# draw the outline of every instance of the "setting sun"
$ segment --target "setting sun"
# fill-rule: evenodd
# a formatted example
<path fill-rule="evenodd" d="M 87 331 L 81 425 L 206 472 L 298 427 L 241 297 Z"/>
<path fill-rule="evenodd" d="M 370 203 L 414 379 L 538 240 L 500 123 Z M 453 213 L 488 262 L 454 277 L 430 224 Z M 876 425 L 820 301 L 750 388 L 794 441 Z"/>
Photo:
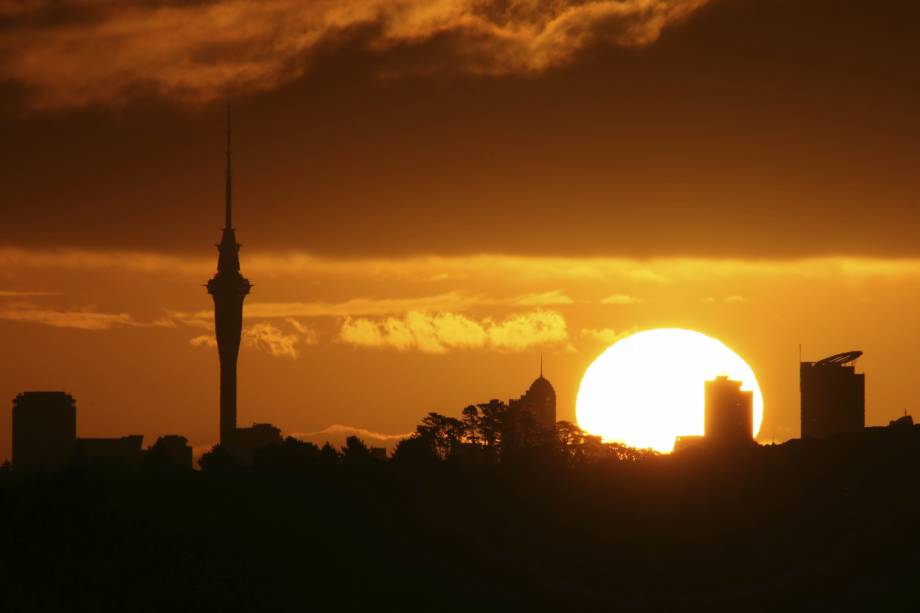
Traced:
<path fill-rule="evenodd" d="M 596 359 L 586 371 L 579 388 L 576 406 L 579 427 L 608 441 L 622 442 L 631 446 L 670 452 L 678 435 L 703 435 L 704 413 L 704 382 L 723 374 L 742 383 L 742 389 L 754 391 L 754 436 L 758 431 L 763 417 L 763 397 L 753 371 L 744 360 L 718 340 L 697 332 L 679 329 L 658 329 L 635 334 L 614 344 Z"/>

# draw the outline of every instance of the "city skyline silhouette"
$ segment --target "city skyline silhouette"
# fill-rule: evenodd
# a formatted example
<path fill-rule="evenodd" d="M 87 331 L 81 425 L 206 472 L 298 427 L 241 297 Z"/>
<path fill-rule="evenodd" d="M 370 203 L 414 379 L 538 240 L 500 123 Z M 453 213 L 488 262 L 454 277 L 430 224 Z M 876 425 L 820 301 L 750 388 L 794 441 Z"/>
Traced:
<path fill-rule="evenodd" d="M 37 2 L 0 17 L 13 40 L 0 72 L 6 145 L 0 152 L 5 187 L 0 228 L 0 337 L 18 350 L 0 358 L 0 423 L 9 423 L 10 400 L 23 390 L 66 390 L 79 400 L 87 437 L 142 433 L 148 441 L 182 431 L 200 455 L 221 435 L 207 413 L 220 391 L 213 364 L 212 299 L 197 291 L 214 267 L 213 243 L 224 213 L 223 101 L 234 99 L 235 223 L 245 230 L 245 273 L 260 285 L 248 299 L 238 365 L 238 425 L 265 422 L 302 434 L 349 428 L 395 438 L 410 431 L 427 410 L 451 411 L 475 399 L 519 397 L 544 352 L 557 395 L 559 419 L 572 420 L 580 375 L 606 346 L 629 331 L 681 326 L 718 338 L 750 361 L 762 384 L 768 414 L 758 441 L 784 441 L 799 436 L 798 349 L 807 362 L 859 347 L 867 375 L 866 424 L 883 426 L 913 407 L 911 375 L 920 365 L 900 330 L 913 330 L 920 286 L 914 175 L 918 155 L 912 2 L 888 0 L 877 11 L 826 0 L 771 0 L 753 8 L 734 2 L 672 2 L 675 13 L 630 13 L 630 40 L 603 34 L 622 31 L 620 17 L 561 4 L 506 13 L 444 14 L 440 2 L 428 13 L 378 14 L 395 28 L 324 30 L 326 13 L 269 13 L 216 0 L 155 12 L 131 1 L 121 7 L 82 5 L 72 11 Z M 567 39 L 533 36 L 566 33 L 566 19 L 584 19 L 583 38 Z M 12 455 L 9 430 L 0 427 L 0 459 Z M 290 41 L 285 23 L 298 23 L 312 35 Z M 507 65 L 486 60 L 533 57 L 549 62 Z M 208 19 L 205 6 L 226 8 L 227 22 Z M 190 31 L 167 47 L 177 22 L 189 24 Z M 105 28 L 132 33 L 117 41 L 104 35 Z M 417 23 L 416 38 L 398 24 Z M 485 40 L 465 27 L 485 27 Z M 273 31 L 290 45 L 269 43 Z M 395 385 L 410 372 L 415 385 Z"/>
<path fill-rule="evenodd" d="M 920 305 L 920 113 L 920 8 L 915 0 L 848 3 L 837 0 L 380 0 L 0 1 L 0 342 L 0 613 L 362 610 L 455 611 L 902 611 L 914 609 L 920 540 L 914 526 L 920 502 L 920 409 L 915 388 Z"/>

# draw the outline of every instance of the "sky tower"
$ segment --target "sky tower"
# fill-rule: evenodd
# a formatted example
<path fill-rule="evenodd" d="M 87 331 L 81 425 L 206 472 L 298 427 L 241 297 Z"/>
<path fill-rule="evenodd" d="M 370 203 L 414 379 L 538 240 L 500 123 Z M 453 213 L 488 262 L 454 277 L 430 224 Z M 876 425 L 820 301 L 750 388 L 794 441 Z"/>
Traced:
<path fill-rule="evenodd" d="M 237 241 L 232 223 L 232 186 L 230 108 L 228 104 L 227 111 L 226 144 L 226 165 L 225 225 L 221 241 L 217 246 L 219 253 L 216 275 L 207 282 L 207 289 L 214 302 L 215 331 L 220 361 L 220 444 L 226 448 L 234 446 L 235 441 L 237 414 L 237 362 L 241 338 L 243 302 L 251 287 L 251 283 L 240 272 L 239 253 L 240 245 Z"/>

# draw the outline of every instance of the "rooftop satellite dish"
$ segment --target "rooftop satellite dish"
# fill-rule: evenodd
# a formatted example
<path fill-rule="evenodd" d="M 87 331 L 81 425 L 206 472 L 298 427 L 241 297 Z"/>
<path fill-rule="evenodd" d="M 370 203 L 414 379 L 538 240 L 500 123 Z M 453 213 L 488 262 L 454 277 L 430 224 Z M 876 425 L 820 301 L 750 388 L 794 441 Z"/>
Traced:
<path fill-rule="evenodd" d="M 824 366 L 835 365 L 839 366 L 850 363 L 854 361 L 863 355 L 863 351 L 852 351 L 838 354 L 823 359 L 815 363 L 815 366 Z"/>

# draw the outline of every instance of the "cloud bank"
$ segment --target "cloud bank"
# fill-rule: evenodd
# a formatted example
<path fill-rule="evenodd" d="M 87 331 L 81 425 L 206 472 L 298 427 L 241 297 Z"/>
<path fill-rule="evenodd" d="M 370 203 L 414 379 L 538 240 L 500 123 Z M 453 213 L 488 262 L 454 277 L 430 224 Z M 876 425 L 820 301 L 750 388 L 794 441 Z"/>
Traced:
<path fill-rule="evenodd" d="M 512 315 L 501 321 L 490 319 L 476 320 L 458 313 L 437 313 L 411 312 L 402 317 L 391 317 L 380 320 L 365 318 L 346 318 L 340 329 L 340 339 L 345 343 L 360 347 L 391 348 L 402 351 L 413 350 L 434 354 L 442 354 L 454 350 L 487 348 L 506 351 L 520 351 L 536 346 L 560 344 L 568 339 L 566 322 L 562 315 L 553 311 L 538 310 L 530 312 Z"/>
<path fill-rule="evenodd" d="M 305 73 L 319 49 L 347 41 L 375 54 L 399 48 L 421 48 L 422 63 L 389 70 L 440 71 L 495 75 L 538 73 L 571 61 L 578 52 L 594 44 L 641 47 L 657 41 L 663 29 L 689 15 L 709 0 L 203 0 L 192 2 L 134 0 L 0 0 L 0 78 L 26 86 L 36 107 L 70 107 L 117 103 L 139 92 L 151 92 L 181 102 L 203 103 L 234 91 L 269 91 Z"/>

